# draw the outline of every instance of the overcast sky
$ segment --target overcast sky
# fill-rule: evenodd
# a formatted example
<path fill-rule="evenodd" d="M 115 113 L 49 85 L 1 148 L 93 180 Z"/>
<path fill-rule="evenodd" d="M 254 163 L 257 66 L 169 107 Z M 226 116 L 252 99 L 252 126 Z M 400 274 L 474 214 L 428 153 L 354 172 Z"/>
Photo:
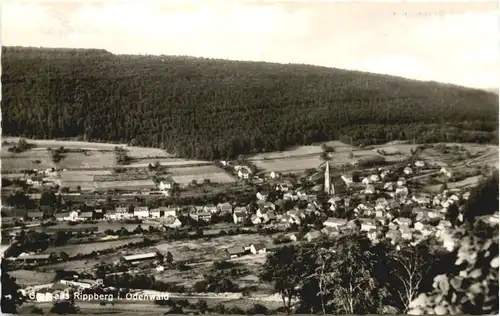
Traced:
<path fill-rule="evenodd" d="M 409 3 L 405 4 L 308 2 L 259 1 L 231 0 L 218 1 L 202 0 L 198 1 L 186 0 L 81 1 L 80 3 L 3 0 L 2 5 L 2 45 L 57 47 L 102 48 L 114 53 L 186 55 L 241 60 L 268 61 L 286 63 L 302 63 L 390 74 L 422 80 L 431 80 L 481 88 L 497 88 L 499 80 L 498 2 L 451 4 L 447 3 L 435 4 Z"/>

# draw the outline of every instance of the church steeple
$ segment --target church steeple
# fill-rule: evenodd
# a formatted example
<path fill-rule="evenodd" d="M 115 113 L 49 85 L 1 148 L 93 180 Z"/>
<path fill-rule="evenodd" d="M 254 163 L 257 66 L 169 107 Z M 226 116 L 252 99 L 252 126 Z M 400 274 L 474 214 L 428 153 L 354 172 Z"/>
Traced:
<path fill-rule="evenodd" d="M 326 166 L 325 171 L 325 182 L 324 187 L 325 193 L 330 194 L 334 194 L 334 189 L 331 183 L 331 178 L 330 174 L 329 161 L 325 162 Z"/>

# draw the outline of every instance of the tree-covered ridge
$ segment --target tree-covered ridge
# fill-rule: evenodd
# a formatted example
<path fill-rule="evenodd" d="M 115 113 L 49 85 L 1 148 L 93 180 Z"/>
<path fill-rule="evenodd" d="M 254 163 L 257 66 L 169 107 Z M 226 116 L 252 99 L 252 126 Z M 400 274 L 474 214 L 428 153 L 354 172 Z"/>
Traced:
<path fill-rule="evenodd" d="M 2 52 L 2 128 L 5 135 L 45 138 L 80 137 L 89 140 L 124 142 L 162 148 L 186 157 L 218 158 L 259 151 L 281 150 L 288 146 L 340 138 L 354 144 L 369 144 L 399 139 L 406 139 L 422 142 L 444 141 L 485 142 L 495 141 L 498 112 L 498 97 L 489 92 L 429 82 L 421 82 L 388 76 L 314 66 L 232 61 L 185 57 L 165 56 L 114 55 L 102 50 L 49 49 L 11 47 L 3 47 Z"/>

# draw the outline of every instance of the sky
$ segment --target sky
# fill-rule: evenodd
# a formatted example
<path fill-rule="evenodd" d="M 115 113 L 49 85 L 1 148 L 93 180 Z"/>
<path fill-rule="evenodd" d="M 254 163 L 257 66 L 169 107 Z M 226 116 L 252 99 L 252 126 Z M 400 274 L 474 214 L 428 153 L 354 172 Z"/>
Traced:
<path fill-rule="evenodd" d="M 2 45 L 13 46 L 99 48 L 118 54 L 184 55 L 225 59 L 309 64 L 387 74 L 421 80 L 429 80 L 487 89 L 496 88 L 500 79 L 498 2 L 454 3 L 447 2 L 421 3 L 396 3 L 312 1 L 226 0 L 185 0 L 73 1 L 63 2 L 2 0 L 1 33 Z"/>

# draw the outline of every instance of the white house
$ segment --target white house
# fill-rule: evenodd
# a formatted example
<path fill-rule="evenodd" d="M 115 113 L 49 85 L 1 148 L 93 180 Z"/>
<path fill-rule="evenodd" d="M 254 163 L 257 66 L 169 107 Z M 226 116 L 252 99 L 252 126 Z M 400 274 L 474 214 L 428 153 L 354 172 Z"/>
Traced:
<path fill-rule="evenodd" d="M 407 187 L 398 187 L 395 192 L 397 195 L 404 196 L 408 195 L 409 191 Z"/>
<path fill-rule="evenodd" d="M 406 175 L 409 175 L 413 173 L 413 170 L 409 167 L 405 167 L 403 171 Z"/>
<path fill-rule="evenodd" d="M 270 177 L 273 179 L 278 179 L 280 176 L 280 174 L 276 172 L 272 171 L 270 174 Z"/>
<path fill-rule="evenodd" d="M 425 166 L 425 163 L 424 162 L 419 160 L 420 161 L 416 161 L 414 164 L 415 166 L 421 168 Z"/>
<path fill-rule="evenodd" d="M 249 179 L 250 176 L 250 172 L 246 169 L 240 169 L 238 172 L 238 177 L 244 179 Z"/>
<path fill-rule="evenodd" d="M 361 231 L 365 231 L 368 232 L 371 230 L 375 230 L 377 226 L 376 227 L 376 223 L 373 220 L 369 219 L 360 219 L 361 225 Z"/>
<path fill-rule="evenodd" d="M 174 189 L 175 183 L 173 179 L 166 179 L 168 180 L 160 181 L 160 182 L 158 186 L 159 189 L 163 191 L 168 190 Z"/>
<path fill-rule="evenodd" d="M 259 192 L 257 192 L 256 196 L 258 200 L 265 201 L 266 201 L 266 200 L 268 196 L 268 194 Z"/>
<path fill-rule="evenodd" d="M 160 223 L 165 226 L 171 228 L 178 228 L 182 226 L 182 224 L 180 220 L 174 216 L 168 216 L 160 218 Z"/>
<path fill-rule="evenodd" d="M 364 191 L 365 194 L 373 194 L 375 193 L 375 189 L 374 186 L 370 185 L 367 185 Z"/>
<path fill-rule="evenodd" d="M 233 215 L 233 220 L 235 224 L 238 224 L 243 223 L 246 217 L 246 212 L 236 211 L 235 211 Z"/>
<path fill-rule="evenodd" d="M 347 221 L 348 220 L 344 219 L 329 217 L 323 224 L 324 226 L 329 227 L 339 227 L 347 225 Z"/>
<path fill-rule="evenodd" d="M 390 172 L 387 170 L 383 171 L 382 171 L 380 175 L 381 179 L 385 179 L 389 174 Z"/>
<path fill-rule="evenodd" d="M 266 246 L 264 244 L 260 243 L 256 244 L 251 244 L 250 248 L 250 252 L 253 254 L 262 254 L 267 252 Z"/>
<path fill-rule="evenodd" d="M 69 221 L 78 221 L 79 219 L 79 212 L 75 211 L 77 210 L 72 210 L 74 211 L 69 212 L 68 216 L 64 218 L 64 220 Z"/>
<path fill-rule="evenodd" d="M 367 185 L 371 183 L 371 181 L 368 177 L 364 177 L 362 180 L 362 183 Z"/>
<path fill-rule="evenodd" d="M 149 218 L 149 208 L 146 206 L 140 206 L 134 208 L 134 217 L 138 218 L 139 219 Z"/>
<path fill-rule="evenodd" d="M 406 183 L 406 179 L 401 177 L 399 178 L 398 179 L 396 184 L 398 185 L 396 186 L 404 186 Z"/>
<path fill-rule="evenodd" d="M 348 176 L 350 177 L 343 175 L 342 174 L 341 178 L 347 186 L 351 185 L 353 183 L 353 179 L 352 176 Z"/>
<path fill-rule="evenodd" d="M 452 177 L 452 175 L 451 171 L 444 167 L 443 166 L 440 170 L 440 172 L 448 177 Z"/>
<path fill-rule="evenodd" d="M 252 223 L 255 225 L 257 225 L 261 223 L 262 221 L 260 217 L 255 214 L 252 214 L 250 220 L 251 218 Z"/>
<path fill-rule="evenodd" d="M 393 191 L 394 189 L 394 184 L 391 182 L 386 182 L 388 183 L 384 183 L 384 185 L 383 189 L 389 191 Z"/>
<path fill-rule="evenodd" d="M 407 227 L 411 225 L 412 224 L 412 220 L 409 218 L 399 217 L 392 222 L 394 222 L 400 226 L 407 226 Z"/>
<path fill-rule="evenodd" d="M 375 174 L 372 174 L 370 177 L 370 181 L 375 182 L 379 182 L 380 180 L 380 179 L 379 175 Z"/>

